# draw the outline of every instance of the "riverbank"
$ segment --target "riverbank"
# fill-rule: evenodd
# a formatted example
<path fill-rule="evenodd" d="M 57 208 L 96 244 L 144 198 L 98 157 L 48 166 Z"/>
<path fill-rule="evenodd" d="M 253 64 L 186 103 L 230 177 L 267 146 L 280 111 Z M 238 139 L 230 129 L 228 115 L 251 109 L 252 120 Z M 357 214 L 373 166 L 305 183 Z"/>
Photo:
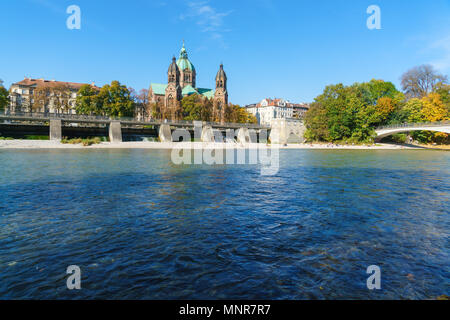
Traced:
<path fill-rule="evenodd" d="M 270 147 L 270 145 L 254 144 L 248 144 L 210 143 L 198 142 L 194 143 L 180 142 L 182 143 L 166 142 L 127 142 L 117 143 L 103 142 L 99 144 L 95 144 L 90 146 L 84 146 L 81 144 L 64 144 L 56 141 L 42 140 L 2 140 L 0 143 L 0 149 L 163 149 L 184 148 L 206 149 L 221 148 L 229 148 L 240 149 L 247 148 L 251 149 L 258 148 Z M 334 149 L 378 150 L 390 150 L 413 149 L 421 148 L 423 147 L 389 144 L 363 145 L 335 145 L 329 144 L 310 143 L 306 144 L 300 144 L 276 145 L 281 149 L 323 149 L 327 150 Z"/>

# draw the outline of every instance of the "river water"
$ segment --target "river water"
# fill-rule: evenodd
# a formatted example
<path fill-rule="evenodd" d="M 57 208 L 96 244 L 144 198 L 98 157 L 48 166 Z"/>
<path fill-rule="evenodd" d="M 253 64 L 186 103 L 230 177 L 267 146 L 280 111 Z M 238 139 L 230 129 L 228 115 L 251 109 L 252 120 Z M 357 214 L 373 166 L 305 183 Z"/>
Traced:
<path fill-rule="evenodd" d="M 170 152 L 157 150 L 52 150 L 16 151 L 2 150 L 0 156 L 0 298 L 55 299 L 364 299 L 427 299 L 450 293 L 450 241 L 450 153 L 440 151 L 280 150 L 280 171 L 274 176 L 261 176 L 258 165 L 209 165 L 176 166 L 170 162 Z M 81 290 L 68 290 L 66 268 L 74 264 L 81 268 Z M 366 268 L 375 264 L 381 268 L 381 290 L 368 290 Z"/>

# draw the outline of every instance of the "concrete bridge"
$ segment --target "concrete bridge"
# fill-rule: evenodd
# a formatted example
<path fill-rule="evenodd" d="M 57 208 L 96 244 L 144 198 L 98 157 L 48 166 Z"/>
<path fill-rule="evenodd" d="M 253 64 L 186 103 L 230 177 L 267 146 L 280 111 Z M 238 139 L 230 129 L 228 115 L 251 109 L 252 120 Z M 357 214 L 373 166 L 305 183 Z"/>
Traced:
<path fill-rule="evenodd" d="M 387 126 L 381 127 L 376 129 L 376 133 L 377 135 L 376 139 L 379 140 L 385 137 L 389 136 L 393 134 L 400 133 L 415 131 L 430 131 L 441 132 L 445 133 L 450 134 L 450 121 L 445 121 L 441 122 L 416 123 L 409 123 Z"/>
<path fill-rule="evenodd" d="M 64 114 L 26 113 L 17 113 L 13 114 L 0 114 L 0 123 L 3 119 L 4 124 L 0 124 L 0 131 L 11 131 L 13 127 L 21 131 L 25 131 L 36 134 L 43 134 L 48 133 L 51 140 L 60 140 L 68 133 L 73 136 L 80 134 L 93 136 L 98 135 L 109 135 L 110 142 L 121 142 L 123 138 L 123 130 L 130 134 L 141 134 L 159 137 L 160 141 L 172 141 L 172 132 L 177 129 L 184 129 L 194 133 L 198 130 L 201 130 L 200 136 L 202 141 L 213 142 L 220 132 L 222 137 L 228 132 L 233 131 L 233 136 L 239 142 L 250 143 L 254 143 L 258 142 L 258 135 L 261 131 L 265 131 L 267 135 L 270 127 L 256 124 L 220 123 L 196 121 L 180 121 L 162 120 L 143 121 L 132 118 L 115 118 L 100 116 L 95 116 Z"/>

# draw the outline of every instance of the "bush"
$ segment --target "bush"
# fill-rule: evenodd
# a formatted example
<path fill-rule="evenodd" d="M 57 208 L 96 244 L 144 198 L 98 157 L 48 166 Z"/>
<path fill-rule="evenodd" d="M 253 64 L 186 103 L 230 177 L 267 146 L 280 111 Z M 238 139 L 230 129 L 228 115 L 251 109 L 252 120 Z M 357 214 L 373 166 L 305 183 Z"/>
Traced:
<path fill-rule="evenodd" d="M 85 139 L 80 138 L 68 139 L 66 138 L 62 139 L 61 143 L 66 144 L 81 144 L 84 146 L 90 146 L 94 144 L 100 144 L 101 142 L 101 138 L 97 137 L 93 138 L 89 138 Z"/>

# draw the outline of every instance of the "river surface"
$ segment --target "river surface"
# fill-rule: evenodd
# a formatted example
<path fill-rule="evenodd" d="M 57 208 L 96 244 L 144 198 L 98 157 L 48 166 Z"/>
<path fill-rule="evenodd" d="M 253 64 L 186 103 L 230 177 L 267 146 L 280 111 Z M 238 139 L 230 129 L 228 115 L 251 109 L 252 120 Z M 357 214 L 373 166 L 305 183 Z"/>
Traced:
<path fill-rule="evenodd" d="M 292 299 L 428 299 L 450 293 L 450 152 L 411 150 L 394 151 L 326 150 L 280 150 L 280 170 L 276 176 L 262 176 L 258 165 L 209 165 L 176 166 L 170 162 L 170 152 L 159 150 L 2 150 L 0 154 L 0 299 Z M 66 268 L 74 264 L 81 268 L 81 290 L 68 290 Z M 381 268 L 381 290 L 368 290 L 366 270 L 372 264 Z"/>

